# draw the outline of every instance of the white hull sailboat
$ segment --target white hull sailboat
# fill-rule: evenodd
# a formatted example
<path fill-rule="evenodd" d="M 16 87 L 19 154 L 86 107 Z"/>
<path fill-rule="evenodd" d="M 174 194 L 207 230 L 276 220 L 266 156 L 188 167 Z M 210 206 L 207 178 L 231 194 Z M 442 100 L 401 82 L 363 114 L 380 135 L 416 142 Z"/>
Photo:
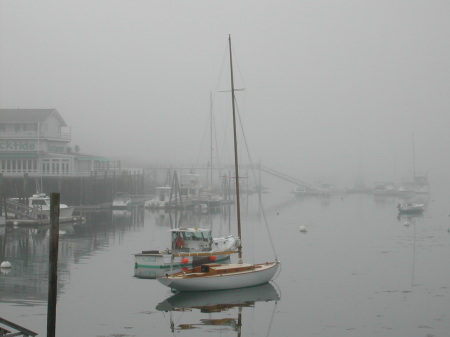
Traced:
<path fill-rule="evenodd" d="M 186 270 L 159 278 L 158 281 L 164 285 L 178 291 L 204 291 L 223 290 L 249 287 L 264 284 L 271 281 L 279 269 L 280 263 L 276 258 L 274 262 L 268 262 L 260 264 L 250 264 L 242 262 L 242 245 L 238 246 L 238 263 L 228 264 L 221 264 L 213 263 L 203 264 L 194 268 Z M 239 169 L 237 149 L 237 137 L 236 118 L 235 95 L 233 72 L 231 41 L 229 36 L 230 69 L 231 71 L 231 93 L 233 120 L 234 142 L 234 154 L 236 193 L 236 201 L 238 236 L 240 240 L 242 238 L 241 231 L 240 202 Z"/>
<path fill-rule="evenodd" d="M 278 270 L 279 261 L 261 264 L 249 264 L 245 263 L 227 264 L 205 264 L 194 268 L 187 271 L 174 274 L 164 277 L 158 279 L 162 284 L 178 291 L 200 291 L 223 290 L 249 287 L 264 284 L 272 280 Z"/>

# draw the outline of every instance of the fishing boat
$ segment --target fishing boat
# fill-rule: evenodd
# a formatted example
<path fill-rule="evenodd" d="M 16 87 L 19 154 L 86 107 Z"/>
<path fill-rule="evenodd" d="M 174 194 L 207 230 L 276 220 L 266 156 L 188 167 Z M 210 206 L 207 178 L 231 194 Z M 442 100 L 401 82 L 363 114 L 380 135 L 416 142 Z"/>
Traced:
<path fill-rule="evenodd" d="M 230 258 L 230 254 L 236 253 L 239 243 L 233 235 L 224 236 L 224 237 L 213 238 L 211 229 L 192 227 L 194 228 L 175 228 L 170 230 L 171 236 L 171 247 L 164 250 L 150 250 L 135 254 L 135 268 L 154 268 L 163 269 L 176 267 L 180 268 L 190 266 L 204 262 L 225 260 Z"/>
<path fill-rule="evenodd" d="M 241 288 L 254 286 L 264 284 L 270 282 L 279 270 L 280 263 L 275 257 L 275 261 L 257 264 L 243 263 L 242 245 L 240 244 L 238 248 L 238 263 L 223 264 L 211 263 L 203 264 L 187 270 L 158 278 L 158 281 L 164 285 L 176 291 L 199 291 L 222 290 Z M 232 58 L 231 37 L 230 35 L 228 40 L 229 48 L 231 83 L 232 116 L 233 124 L 234 152 L 236 207 L 237 217 L 238 237 L 240 241 L 242 237 L 240 209 L 239 169 L 237 146 L 237 122 Z"/>
<path fill-rule="evenodd" d="M 425 207 L 424 203 L 421 203 L 413 201 L 410 201 L 402 204 L 398 203 L 397 207 L 400 214 L 419 214 L 424 212 L 425 208 Z"/>

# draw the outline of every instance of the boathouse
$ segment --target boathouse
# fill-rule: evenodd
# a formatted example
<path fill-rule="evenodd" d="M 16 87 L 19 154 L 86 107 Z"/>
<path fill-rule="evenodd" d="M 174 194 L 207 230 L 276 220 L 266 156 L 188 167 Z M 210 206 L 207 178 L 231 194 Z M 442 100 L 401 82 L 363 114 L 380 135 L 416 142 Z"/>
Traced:
<path fill-rule="evenodd" d="M 112 160 L 102 156 L 85 154 L 79 152 L 78 146 L 71 146 L 71 129 L 56 109 L 0 109 L 0 172 L 5 183 L 0 187 L 7 196 L 22 196 L 18 194 L 29 194 L 38 190 L 43 191 L 47 193 L 67 191 L 62 199 L 72 203 L 84 203 L 87 199 L 91 202 L 99 202 L 110 201 L 116 191 L 128 191 L 127 183 L 123 184 L 119 177 L 129 174 L 120 168 L 120 161 Z M 95 191 L 92 190 L 100 178 L 102 179 Z M 99 197 L 94 197 L 100 190 L 104 190 Z M 88 198 L 81 197 L 88 193 Z"/>

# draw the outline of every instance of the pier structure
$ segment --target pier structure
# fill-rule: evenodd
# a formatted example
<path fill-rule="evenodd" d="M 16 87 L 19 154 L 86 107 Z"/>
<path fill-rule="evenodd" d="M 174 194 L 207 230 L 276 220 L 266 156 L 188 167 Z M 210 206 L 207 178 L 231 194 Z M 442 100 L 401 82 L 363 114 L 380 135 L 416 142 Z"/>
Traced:
<path fill-rule="evenodd" d="M 169 164 L 157 163 L 159 164 L 147 165 L 144 168 L 144 174 L 150 185 L 155 186 L 165 184 L 169 181 L 171 181 L 170 176 L 174 171 L 183 172 L 189 172 L 189 174 L 193 174 L 195 172 L 206 172 L 203 176 L 202 182 L 206 187 L 211 179 L 211 175 L 215 174 L 217 183 L 216 185 L 223 189 L 224 183 L 224 178 L 234 179 L 232 172 L 235 167 L 231 164 Z M 283 173 L 277 170 L 261 165 L 261 163 L 250 165 L 241 164 L 239 169 L 243 172 L 254 170 L 255 175 L 253 183 L 255 191 L 261 191 L 261 172 L 275 177 L 281 180 L 292 183 L 296 186 L 301 186 L 308 190 L 312 190 L 314 186 L 297 178 Z M 244 178 L 248 178 L 252 175 L 248 174 Z"/>

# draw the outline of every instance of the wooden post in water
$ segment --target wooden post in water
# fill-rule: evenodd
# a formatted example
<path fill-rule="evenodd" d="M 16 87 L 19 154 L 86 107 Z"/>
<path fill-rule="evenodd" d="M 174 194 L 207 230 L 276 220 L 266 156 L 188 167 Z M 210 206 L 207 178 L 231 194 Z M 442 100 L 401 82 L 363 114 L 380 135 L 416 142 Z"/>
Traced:
<path fill-rule="evenodd" d="M 0 173 L 0 217 L 2 214 L 3 198 L 5 195 L 3 183 L 3 173 Z M 6 207 L 5 209 L 5 220 L 6 218 Z"/>
<path fill-rule="evenodd" d="M 50 232 L 49 255 L 49 271 L 48 294 L 47 330 L 47 337 L 55 337 L 56 319 L 57 288 L 57 273 L 58 253 L 59 233 L 60 193 L 50 193 Z"/>

